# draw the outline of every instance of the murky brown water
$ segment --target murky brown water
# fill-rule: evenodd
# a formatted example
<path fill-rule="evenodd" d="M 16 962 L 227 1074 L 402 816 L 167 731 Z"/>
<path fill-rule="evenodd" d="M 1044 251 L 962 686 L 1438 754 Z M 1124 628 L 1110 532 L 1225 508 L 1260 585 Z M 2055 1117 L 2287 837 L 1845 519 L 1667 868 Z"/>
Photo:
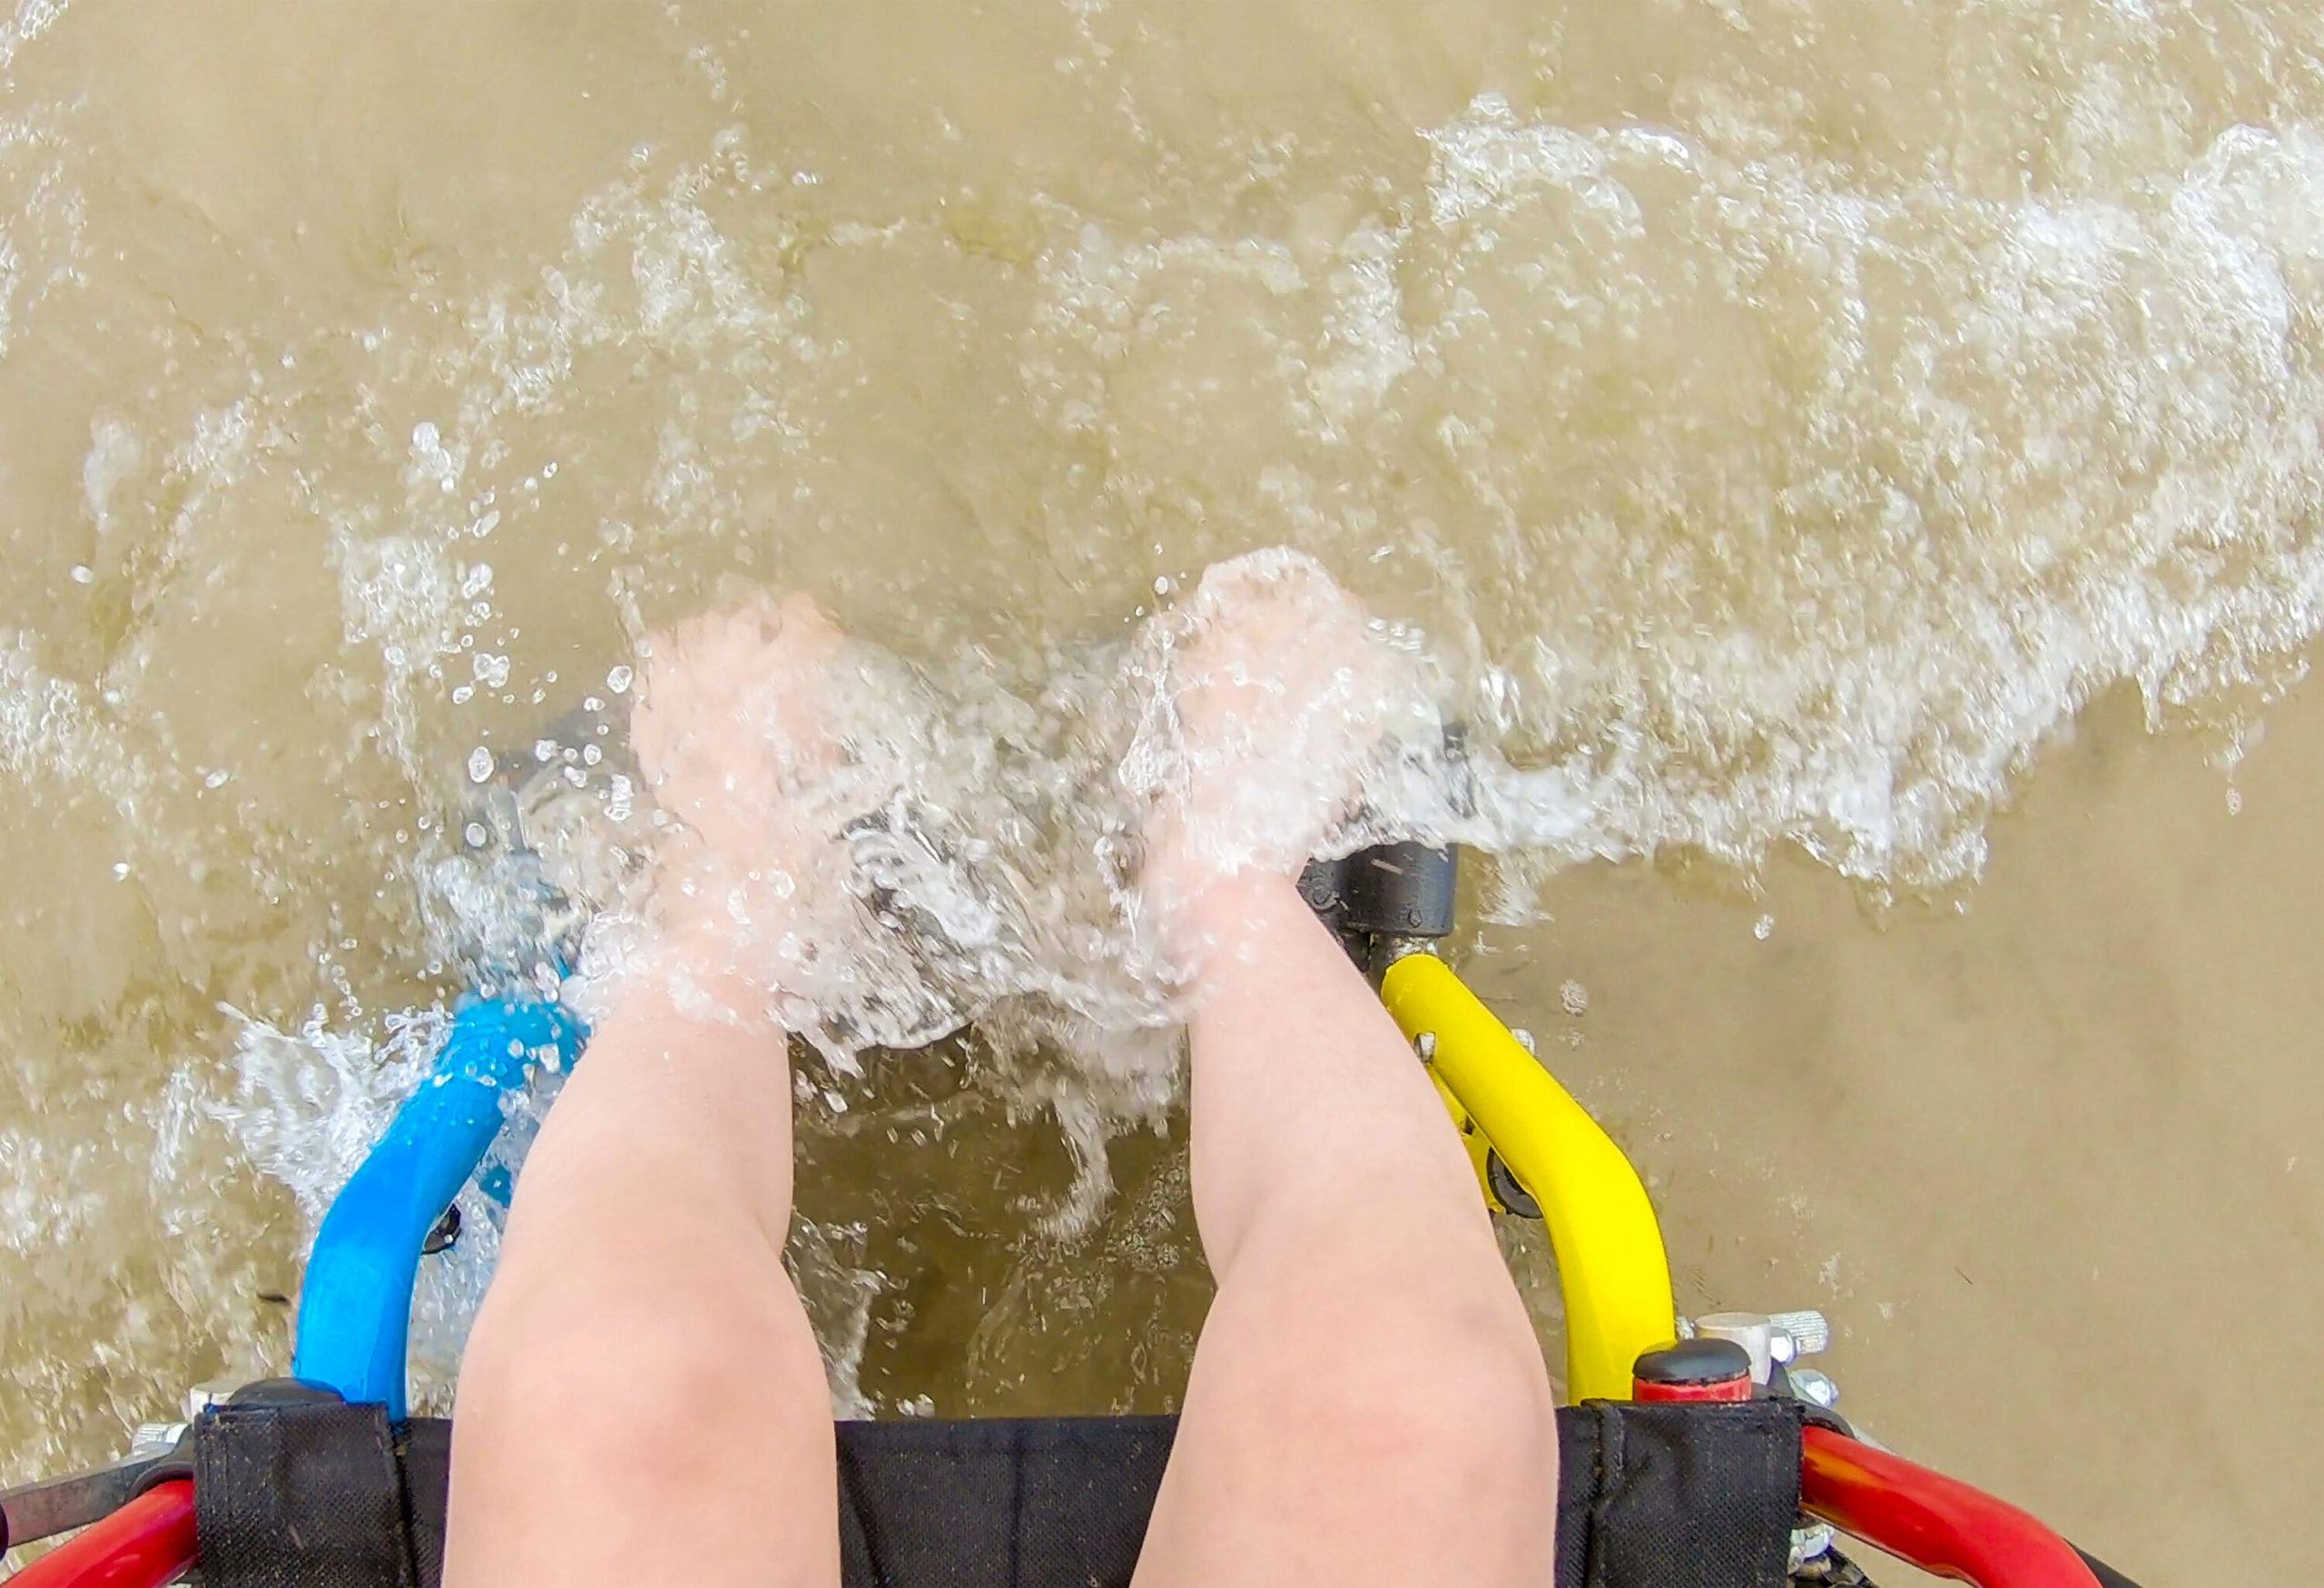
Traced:
<path fill-rule="evenodd" d="M 1070 834 L 1077 673 L 1170 582 L 1256 543 L 1304 545 L 1385 613 L 1422 626 L 1490 767 L 1471 967 L 1655 1175 L 1689 1306 L 1827 1305 L 1850 1408 L 1889 1442 L 2004 1489 L 2155 1582 L 2305 1572 L 2324 1390 L 2295 1343 L 2319 1306 L 2324 1085 L 2311 1054 L 2324 716 L 2290 682 L 2324 614 L 2324 24 L 2307 5 L 1690 3 L 893 6 L 21 5 L 0 49 L 0 1475 L 100 1455 L 192 1380 L 280 1366 L 305 1229 L 294 1191 L 315 1196 L 379 1116 L 367 1051 L 385 1016 L 456 990 L 420 905 L 429 863 L 455 846 L 472 752 L 514 752 L 728 577 L 802 587 L 950 690 L 1000 677 L 1025 709 L 970 698 L 931 757 L 951 778 L 993 745 Z M 979 1039 L 838 1080 L 803 1124 L 807 1286 L 872 1406 L 958 1413 L 1169 1405 L 1206 1294 L 1187 1218 L 1155 1045 L 1097 1019 L 1078 1048 Z M 313 1043 L 244 1043 L 225 1005 L 293 1033 L 320 1009 Z M 1084 1160 L 1109 1129 L 1105 1202 Z M 458 1327 L 429 1335 L 440 1383 Z"/>

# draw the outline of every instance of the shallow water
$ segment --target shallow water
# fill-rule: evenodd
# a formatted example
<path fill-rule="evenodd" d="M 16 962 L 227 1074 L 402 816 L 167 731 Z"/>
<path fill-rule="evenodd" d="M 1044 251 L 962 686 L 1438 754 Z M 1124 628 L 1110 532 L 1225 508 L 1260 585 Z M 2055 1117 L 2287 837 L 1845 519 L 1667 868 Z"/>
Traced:
<path fill-rule="evenodd" d="M 1014 823 L 1002 893 L 1047 928 L 943 983 L 974 1003 L 1009 986 L 978 1039 L 826 1074 L 803 1111 L 803 1270 L 848 1386 L 888 1415 L 1169 1405 L 1204 1302 L 1159 1043 L 1102 927 L 1086 880 L 1108 645 L 1214 559 L 1287 541 L 1423 636 L 1484 764 L 1470 966 L 1656 1175 L 1689 1306 L 1827 1304 L 1851 1407 L 1887 1441 L 1997 1484 L 2153 1580 L 2298 1569 L 2290 1521 L 2324 1501 L 2316 1376 L 2270 1362 L 2319 1302 L 2317 979 L 2304 973 L 2324 720 L 2295 693 L 2323 600 L 2324 23 L 2306 5 L 1774 4 L 909 7 L 19 5 L 0 36 L 0 1462 L 11 1475 L 101 1453 L 191 1381 L 280 1365 L 306 1214 L 394 1096 L 382 1021 L 456 991 L 433 867 L 463 846 L 474 752 L 521 761 L 543 726 L 636 666 L 639 636 L 738 582 L 796 587 L 916 669 L 933 726 L 901 737 L 934 788 Z M 430 1381 L 445 1376 L 483 1240 L 431 1291 Z"/>

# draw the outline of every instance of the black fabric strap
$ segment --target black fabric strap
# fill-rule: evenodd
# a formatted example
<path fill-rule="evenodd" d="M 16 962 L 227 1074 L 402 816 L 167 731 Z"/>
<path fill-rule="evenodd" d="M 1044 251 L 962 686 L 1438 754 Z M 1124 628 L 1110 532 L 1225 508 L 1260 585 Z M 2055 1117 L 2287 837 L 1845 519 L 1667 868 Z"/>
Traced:
<path fill-rule="evenodd" d="M 222 1406 L 205 1412 L 196 1422 L 193 1462 L 200 1556 L 206 1583 L 251 1588 L 415 1588 L 418 1582 L 398 1442 L 382 1407 L 329 1403 L 291 1406 Z M 432 1497 L 439 1517 L 443 1502 L 440 1487 Z"/>
<path fill-rule="evenodd" d="M 1561 1413 L 1558 1583 L 1561 1588 L 1716 1588 L 1787 1582 L 1791 1529 L 1797 1513 L 1800 1451 L 1797 1415 L 1785 1402 L 1758 1401 L 1733 1405 L 1626 1406 L 1600 1402 Z M 1586 1450 L 1594 1470 L 1577 1470 Z"/>
<path fill-rule="evenodd" d="M 1177 1427 L 1173 1417 L 843 1422 L 837 1428 L 844 1588 L 1127 1588 Z M 449 1423 L 422 1419 L 391 1431 L 376 1406 L 221 1407 L 196 1428 L 196 1499 L 204 1577 L 211 1588 L 438 1588 L 448 1467 Z M 1559 1412 L 1558 1588 L 1775 1588 L 1786 1583 L 1789 1534 L 1798 1505 L 1799 1420 L 1787 1404 L 1764 1401 L 1731 1406 L 1590 1406 Z"/>
<path fill-rule="evenodd" d="M 443 1419 L 415 1419 L 405 1426 L 400 1448 L 401 1499 L 416 1578 L 422 1588 L 439 1588 L 445 1543 L 445 1525 L 452 1423 Z"/>

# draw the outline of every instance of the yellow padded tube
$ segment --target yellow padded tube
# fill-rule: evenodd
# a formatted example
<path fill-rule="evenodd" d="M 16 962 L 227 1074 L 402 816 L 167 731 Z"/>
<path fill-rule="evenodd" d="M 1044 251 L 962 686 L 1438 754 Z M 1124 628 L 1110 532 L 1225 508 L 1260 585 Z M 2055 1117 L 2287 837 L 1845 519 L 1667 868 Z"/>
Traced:
<path fill-rule="evenodd" d="M 1507 1168 L 1540 1203 L 1555 1253 L 1566 1312 L 1569 1399 L 1630 1399 L 1634 1362 L 1641 1353 L 1669 1345 L 1675 1336 L 1675 1308 L 1667 1257 L 1654 1211 L 1637 1173 L 1614 1141 L 1443 962 L 1424 952 L 1402 958 L 1385 972 L 1383 1001 L 1409 1039 L 1433 1034 L 1434 1074 L 1485 1135 Z"/>

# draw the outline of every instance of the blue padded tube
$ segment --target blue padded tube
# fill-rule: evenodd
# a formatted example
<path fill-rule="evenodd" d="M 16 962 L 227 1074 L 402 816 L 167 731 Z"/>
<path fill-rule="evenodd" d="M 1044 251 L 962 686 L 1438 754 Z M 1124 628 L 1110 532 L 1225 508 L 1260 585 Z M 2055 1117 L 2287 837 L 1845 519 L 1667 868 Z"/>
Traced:
<path fill-rule="evenodd" d="M 406 1354 L 411 1301 L 423 1242 L 502 1129 L 506 1095 L 522 1089 L 535 1063 L 571 1064 L 588 1034 L 579 1018 L 557 1003 L 480 999 L 459 1008 L 436 1063 L 333 1202 L 318 1233 L 301 1287 L 292 1376 L 337 1390 L 350 1404 L 385 1404 L 392 1420 L 407 1416 Z"/>

